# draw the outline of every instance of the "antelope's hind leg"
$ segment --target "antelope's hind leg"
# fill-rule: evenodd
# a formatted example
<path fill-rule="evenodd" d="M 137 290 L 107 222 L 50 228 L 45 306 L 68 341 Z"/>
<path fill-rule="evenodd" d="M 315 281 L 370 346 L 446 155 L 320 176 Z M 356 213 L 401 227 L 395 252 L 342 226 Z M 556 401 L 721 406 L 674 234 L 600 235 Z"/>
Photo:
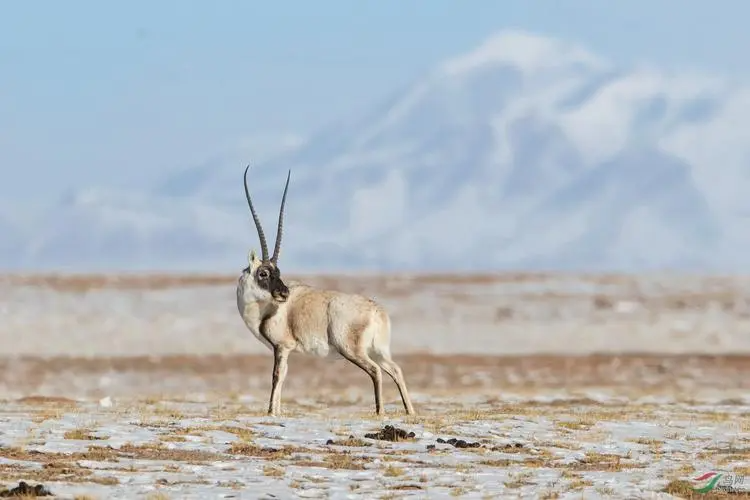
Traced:
<path fill-rule="evenodd" d="M 382 400 L 382 373 L 380 368 L 377 363 L 370 359 L 367 355 L 348 352 L 340 352 L 344 357 L 367 373 L 370 377 L 373 383 L 375 403 L 376 414 L 380 416 L 384 415 Z"/>
<path fill-rule="evenodd" d="M 390 376 L 397 386 L 407 415 L 414 415 L 415 411 L 411 402 L 401 368 L 399 366 L 395 361 L 393 361 L 387 353 L 379 353 L 375 358 L 375 360 L 383 370 Z"/>

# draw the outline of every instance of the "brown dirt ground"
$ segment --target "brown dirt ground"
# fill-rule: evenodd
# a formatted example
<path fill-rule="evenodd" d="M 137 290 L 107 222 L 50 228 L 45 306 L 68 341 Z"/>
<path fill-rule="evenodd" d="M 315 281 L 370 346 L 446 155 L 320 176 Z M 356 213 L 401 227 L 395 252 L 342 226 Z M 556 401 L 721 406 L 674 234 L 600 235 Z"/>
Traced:
<path fill-rule="evenodd" d="M 294 274 L 285 275 L 287 279 L 308 281 L 319 286 L 341 287 L 348 288 L 348 285 L 365 283 L 374 288 L 387 288 L 390 283 L 406 279 L 410 285 L 427 286 L 444 284 L 463 285 L 487 285 L 491 284 L 537 282 L 570 278 L 583 278 L 590 283 L 605 285 L 610 284 L 627 284 L 635 281 L 638 277 L 621 274 L 598 274 L 586 275 L 555 272 L 508 272 L 506 273 L 463 273 L 459 274 L 441 273 L 420 274 L 404 273 L 354 274 L 350 275 L 308 274 L 304 275 Z M 133 273 L 111 274 L 73 274 L 51 273 L 49 274 L 9 274 L 0 276 L 0 281 L 12 285 L 50 288 L 58 291 L 79 292 L 98 289 L 136 289 L 151 290 L 186 287 L 233 285 L 237 279 L 237 275 L 205 274 Z"/>
<path fill-rule="evenodd" d="M 738 280 L 747 279 L 741 276 L 702 276 L 700 290 L 673 289 L 663 291 L 659 297 L 645 297 L 639 292 L 642 276 L 623 274 L 591 274 L 552 272 L 501 272 L 495 273 L 438 273 L 424 274 L 402 273 L 316 274 L 285 274 L 285 279 L 303 281 L 314 286 L 383 297 L 399 298 L 411 296 L 420 292 L 440 290 L 441 296 L 454 298 L 456 304 L 463 304 L 474 299 L 477 293 L 468 291 L 466 287 L 477 286 L 479 291 L 484 287 L 506 284 L 529 284 L 558 283 L 562 280 L 584 282 L 594 287 L 616 287 L 620 291 L 604 294 L 597 292 L 590 293 L 553 291 L 517 292 L 513 295 L 519 300 L 543 300 L 572 298 L 590 296 L 598 309 L 611 309 L 617 299 L 626 298 L 660 309 L 681 310 L 707 307 L 711 303 L 719 303 L 726 309 L 732 309 L 738 301 L 744 304 L 746 294 L 737 286 Z M 23 286 L 52 290 L 63 293 L 85 293 L 100 290 L 146 291 L 201 287 L 233 287 L 238 279 L 236 275 L 207 274 L 131 273 L 107 274 L 74 274 L 51 273 L 47 274 L 0 274 L 0 285 Z M 454 290 L 449 287 L 461 287 Z"/>
<path fill-rule="evenodd" d="M 540 356 L 490 356 L 413 354 L 395 357 L 403 369 L 411 391 L 434 393 L 446 391 L 486 391 L 581 388 L 604 387 L 649 391 L 695 389 L 744 390 L 750 388 L 750 356 L 640 355 Z M 0 358 L 0 384 L 19 390 L 35 391 L 46 381 L 68 377 L 72 380 L 97 380 L 101 377 L 131 376 L 135 374 L 155 381 L 168 379 L 204 381 L 213 391 L 229 390 L 229 381 L 247 383 L 257 388 L 269 386 L 273 360 L 270 355 L 234 355 L 76 358 L 72 357 L 43 358 L 39 357 Z M 292 355 L 285 389 L 302 391 L 323 388 L 327 391 L 358 387 L 369 390 L 369 380 L 359 369 L 344 360 L 330 360 Z"/>

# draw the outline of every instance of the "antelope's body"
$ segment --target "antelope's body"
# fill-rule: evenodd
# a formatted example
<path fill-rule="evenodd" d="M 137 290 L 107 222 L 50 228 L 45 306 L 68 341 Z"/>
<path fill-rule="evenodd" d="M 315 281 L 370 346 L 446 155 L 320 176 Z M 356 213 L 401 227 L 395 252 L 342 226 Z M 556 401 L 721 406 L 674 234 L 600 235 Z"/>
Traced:
<path fill-rule="evenodd" d="M 274 352 L 274 364 L 271 395 L 268 412 L 273 415 L 280 413 L 281 391 L 287 372 L 289 354 L 295 352 L 325 357 L 343 357 L 365 371 L 373 381 L 376 412 L 382 416 L 382 371 L 386 372 L 397 384 L 405 410 L 409 415 L 414 412 L 400 367 L 390 357 L 390 319 L 384 308 L 374 301 L 361 295 L 317 288 L 296 282 L 284 283 L 277 265 L 282 233 L 284 207 L 289 178 L 282 199 L 276 245 L 273 257 L 269 259 L 264 234 L 247 189 L 247 168 L 245 174 L 246 197 L 261 241 L 262 258 L 258 259 L 254 252 L 250 253 L 248 267 L 244 269 L 238 281 L 237 292 L 237 305 L 244 323 L 254 336 Z"/>

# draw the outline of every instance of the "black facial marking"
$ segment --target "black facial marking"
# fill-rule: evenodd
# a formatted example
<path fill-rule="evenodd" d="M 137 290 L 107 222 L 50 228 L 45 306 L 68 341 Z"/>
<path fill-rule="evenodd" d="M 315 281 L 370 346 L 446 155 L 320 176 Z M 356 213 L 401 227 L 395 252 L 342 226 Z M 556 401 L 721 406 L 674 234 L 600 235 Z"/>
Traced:
<path fill-rule="evenodd" d="M 259 287 L 271 293 L 274 298 L 275 299 L 283 301 L 288 297 L 289 291 L 282 279 L 279 268 L 271 264 L 262 264 L 255 272 L 255 280 Z"/>

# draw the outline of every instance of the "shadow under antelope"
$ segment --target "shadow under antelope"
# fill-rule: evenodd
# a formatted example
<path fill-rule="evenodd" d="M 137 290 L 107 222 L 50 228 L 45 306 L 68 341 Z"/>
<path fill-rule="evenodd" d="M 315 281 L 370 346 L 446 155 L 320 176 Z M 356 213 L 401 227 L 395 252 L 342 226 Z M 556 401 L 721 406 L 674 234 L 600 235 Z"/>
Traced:
<path fill-rule="evenodd" d="M 268 249 L 261 223 L 252 203 L 247 184 L 248 165 L 244 174 L 245 195 L 255 224 L 261 247 L 261 259 L 253 251 L 249 252 L 248 265 L 239 277 L 237 289 L 237 305 L 244 323 L 254 336 L 273 351 L 274 361 L 271 392 L 268 411 L 269 415 L 279 415 L 281 408 L 281 391 L 287 372 L 289 355 L 293 352 L 315 355 L 322 357 L 343 357 L 363 370 L 371 377 L 374 386 L 375 410 L 378 415 L 383 415 L 382 390 L 382 370 L 396 382 L 407 415 L 415 414 L 401 369 L 390 357 L 390 318 L 383 306 L 361 295 L 317 288 L 298 282 L 284 282 L 277 264 L 281 247 L 285 203 L 291 172 L 288 173 L 279 213 L 277 233 L 273 255 L 269 258 Z"/>

